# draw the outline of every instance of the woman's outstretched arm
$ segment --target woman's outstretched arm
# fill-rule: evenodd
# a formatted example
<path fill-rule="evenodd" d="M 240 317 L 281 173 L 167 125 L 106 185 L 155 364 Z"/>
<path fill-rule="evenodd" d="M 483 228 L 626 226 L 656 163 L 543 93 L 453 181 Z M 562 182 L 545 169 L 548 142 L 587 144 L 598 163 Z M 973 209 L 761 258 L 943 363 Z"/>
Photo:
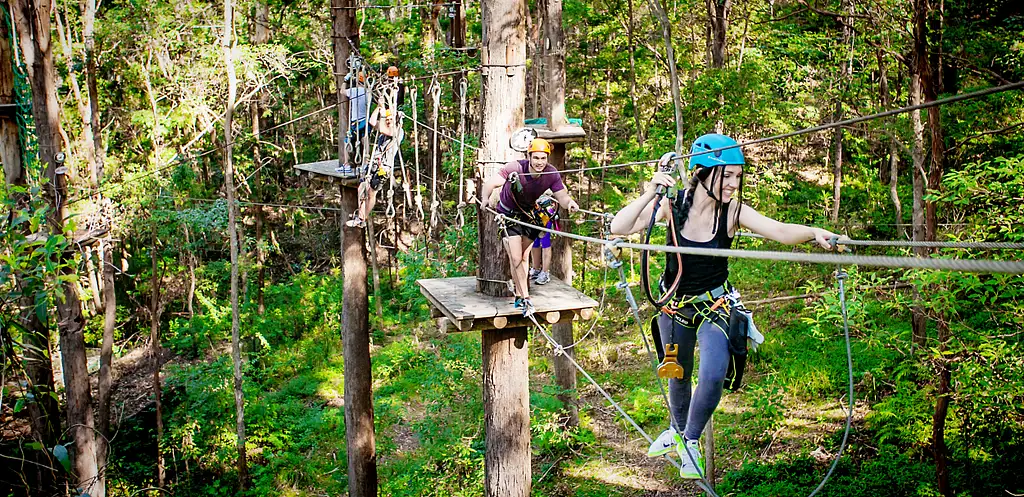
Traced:
<path fill-rule="evenodd" d="M 780 222 L 763 215 L 745 203 L 741 209 L 739 221 L 740 225 L 767 238 L 784 244 L 793 245 L 813 240 L 821 247 L 826 250 L 832 250 L 830 239 L 839 236 L 825 229 L 797 224 Z"/>

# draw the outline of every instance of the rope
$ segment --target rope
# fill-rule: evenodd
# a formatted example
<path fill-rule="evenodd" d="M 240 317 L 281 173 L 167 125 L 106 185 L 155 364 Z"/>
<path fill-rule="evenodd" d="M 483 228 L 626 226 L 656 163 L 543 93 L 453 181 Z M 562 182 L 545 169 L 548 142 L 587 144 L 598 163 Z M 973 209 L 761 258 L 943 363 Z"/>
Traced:
<path fill-rule="evenodd" d="M 779 134 L 719 148 L 700 152 L 696 154 L 691 153 L 678 155 L 676 159 L 685 159 L 693 156 L 719 152 L 735 148 L 741 148 L 759 144 L 827 130 L 834 128 L 851 125 L 904 113 L 981 97 L 993 94 L 1024 88 L 1024 81 L 989 88 L 973 92 L 896 109 L 807 128 L 787 133 Z M 623 163 L 573 169 L 562 169 L 560 173 L 616 168 L 657 163 L 660 159 L 650 159 Z M 542 172 L 538 174 L 553 174 L 553 172 Z"/>
<path fill-rule="evenodd" d="M 439 211 L 440 203 L 438 200 L 437 185 L 438 169 L 437 165 L 438 149 L 438 133 L 436 130 L 432 135 L 431 161 L 432 165 L 432 198 L 430 208 L 430 226 L 431 230 L 435 229 L 439 221 Z M 436 78 L 431 81 L 430 91 L 433 105 L 433 124 L 436 129 L 440 110 L 440 98 L 441 88 Z"/>
<path fill-rule="evenodd" d="M 895 268 L 945 270 L 969 272 L 990 273 L 1024 274 L 1024 261 L 975 260 L 879 256 L 868 256 L 762 251 L 739 249 L 720 249 L 642 244 L 622 242 L 618 246 L 639 250 L 721 257 L 732 257 L 765 260 L 777 260 L 793 262 L 871 266 Z M 534 229 L 591 243 L 604 244 L 605 240 L 567 232 L 559 232 L 512 218 L 504 218 L 510 221 Z M 488 206 L 487 210 L 497 214 L 497 212 Z"/>
<path fill-rule="evenodd" d="M 429 129 L 446 138 L 461 144 L 475 151 L 479 151 L 482 149 L 475 146 L 464 142 L 463 140 L 460 140 L 438 129 L 433 128 L 430 126 L 422 122 L 416 121 L 419 125 L 425 128 Z M 496 162 L 504 163 L 508 161 L 493 161 Z M 412 118 L 415 120 L 415 116 Z"/>
<path fill-rule="evenodd" d="M 466 78 L 462 78 L 460 82 L 460 119 L 458 132 L 460 136 L 459 163 L 459 187 L 457 213 L 459 227 L 462 228 L 465 224 L 464 209 L 466 205 L 464 190 L 464 162 L 465 140 L 465 124 L 466 104 L 467 82 Z"/>
<path fill-rule="evenodd" d="M 419 151 L 418 128 L 417 111 L 418 113 L 417 97 L 418 89 L 415 85 L 410 88 L 410 95 L 413 103 L 412 108 L 413 134 L 414 156 L 414 161 L 416 169 L 415 184 L 415 188 L 416 192 L 414 196 L 419 219 L 422 223 L 424 219 L 423 200 L 419 181 L 419 177 L 422 175 L 420 167 Z"/>

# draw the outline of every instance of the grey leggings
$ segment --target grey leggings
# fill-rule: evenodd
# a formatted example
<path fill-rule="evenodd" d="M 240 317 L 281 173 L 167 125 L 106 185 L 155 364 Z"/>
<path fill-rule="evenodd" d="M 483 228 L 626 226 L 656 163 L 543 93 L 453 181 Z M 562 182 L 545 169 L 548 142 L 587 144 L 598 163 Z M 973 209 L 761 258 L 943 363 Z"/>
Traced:
<path fill-rule="evenodd" d="M 728 341 L 726 333 L 728 319 L 722 310 L 710 311 L 710 302 L 684 305 L 673 317 L 663 312 L 659 316 L 658 322 L 662 344 L 679 344 L 678 362 L 684 369 L 684 377 L 680 379 L 672 378 L 668 380 L 670 411 L 675 422 L 673 426 L 689 440 L 697 440 L 721 399 L 729 358 Z M 694 357 L 694 347 L 699 342 L 700 358 L 697 387 L 691 398 L 691 385 Z"/>

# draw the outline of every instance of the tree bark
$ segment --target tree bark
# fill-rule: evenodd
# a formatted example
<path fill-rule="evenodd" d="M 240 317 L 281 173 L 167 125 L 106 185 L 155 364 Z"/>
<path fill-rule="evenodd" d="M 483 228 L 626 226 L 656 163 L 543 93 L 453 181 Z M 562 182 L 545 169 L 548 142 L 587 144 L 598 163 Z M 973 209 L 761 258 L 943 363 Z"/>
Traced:
<path fill-rule="evenodd" d="M 157 228 L 155 223 L 152 227 L 151 253 L 152 265 L 151 271 L 150 306 L 151 327 L 150 342 L 150 358 L 153 370 L 151 385 L 154 394 L 156 425 L 156 459 L 157 487 L 163 489 L 166 483 L 165 478 L 166 474 L 161 443 L 163 436 L 162 390 L 160 378 L 160 373 L 162 366 L 161 347 L 159 331 L 162 308 L 160 301 L 161 283 L 162 278 L 158 266 L 157 243 Z"/>
<path fill-rule="evenodd" d="M 897 229 L 902 232 L 902 227 L 898 225 L 902 224 L 902 207 L 897 188 L 898 183 L 899 149 L 896 135 L 892 126 L 886 126 L 886 132 L 889 143 L 889 157 L 888 164 L 884 164 L 880 169 L 880 178 L 883 183 L 888 183 L 890 196 L 894 206 Z M 876 52 L 880 76 L 879 81 L 879 88 L 882 110 L 889 110 L 891 99 L 888 81 L 888 69 L 884 57 L 884 51 L 880 49 Z"/>
<path fill-rule="evenodd" d="M 543 110 L 543 114 L 548 123 L 548 130 L 557 131 L 568 124 L 565 109 L 565 95 L 566 77 L 564 32 L 562 18 L 562 0 L 543 0 L 541 3 L 544 9 L 543 24 L 545 56 L 545 71 L 547 78 L 545 86 L 545 103 L 547 104 Z"/>
<path fill-rule="evenodd" d="M 253 133 L 256 140 L 253 151 L 256 170 L 253 175 L 254 179 L 254 193 L 257 203 L 264 203 L 262 170 L 264 166 L 261 143 L 261 131 L 264 127 L 263 123 L 262 110 L 267 100 L 265 92 L 260 92 L 251 105 Z M 265 313 L 264 290 L 266 273 L 265 262 L 266 257 L 263 240 L 264 235 L 265 213 L 262 205 L 254 205 L 255 231 L 256 242 L 255 249 L 255 260 L 257 267 L 256 296 L 258 316 Z M 254 33 L 253 40 L 254 44 L 266 44 L 270 40 L 269 17 L 269 8 L 266 1 L 261 0 L 256 2 L 255 9 L 255 15 L 252 21 Z"/>
<path fill-rule="evenodd" d="M 913 35 L 914 39 L 911 84 L 911 104 L 916 105 L 922 103 L 922 95 L 932 76 L 928 60 L 927 15 L 929 9 L 928 0 L 915 0 L 913 18 Z M 914 133 L 913 160 L 913 188 L 914 192 L 913 209 L 913 240 L 918 241 L 927 241 L 926 209 L 924 198 L 926 183 L 924 165 L 925 160 L 924 141 L 924 127 L 919 109 L 911 112 Z M 925 347 L 927 338 L 927 320 L 923 308 L 920 303 L 921 296 L 919 290 L 915 289 L 914 294 L 915 304 L 912 308 L 912 324 L 913 342 L 921 348 Z M 914 252 L 920 257 L 927 257 L 931 251 L 925 247 L 915 247 Z"/>
<path fill-rule="evenodd" d="M 87 124 L 88 132 L 86 136 L 91 138 L 91 143 L 87 144 L 87 148 L 91 146 L 93 163 L 94 185 L 98 187 L 103 177 L 105 162 L 105 151 L 102 139 L 102 132 L 99 115 L 95 40 L 95 18 L 97 7 L 96 0 L 83 0 L 83 33 L 85 54 L 87 89 L 88 93 L 89 117 Z"/>
<path fill-rule="evenodd" d="M 666 11 L 660 0 L 648 0 L 651 7 L 659 21 L 661 28 L 663 38 L 666 48 L 666 59 L 668 64 L 670 75 L 671 92 L 673 100 L 676 129 L 675 152 L 682 156 L 684 149 L 683 144 L 684 126 L 682 119 L 682 107 L 679 89 L 679 79 L 672 39 L 671 24 Z"/>
<path fill-rule="evenodd" d="M 629 56 L 630 72 L 630 96 L 633 109 L 633 115 L 636 129 L 638 144 L 642 147 L 645 141 L 645 134 L 641 122 L 640 116 L 639 99 L 637 98 L 636 71 L 635 63 L 634 12 L 633 0 L 627 0 L 628 8 L 628 14 L 627 35 Z"/>
<path fill-rule="evenodd" d="M 53 6 L 49 0 L 16 0 L 11 3 L 13 17 L 28 72 L 28 77 L 32 92 L 33 114 L 40 162 L 45 165 L 43 176 L 49 182 L 44 190 L 50 209 L 47 222 L 51 234 L 63 236 L 67 182 L 63 160 L 58 160 L 57 154 L 61 152 L 60 107 L 57 97 L 56 80 L 52 50 L 50 16 Z M 81 305 L 76 286 L 71 280 L 63 284 L 63 298 L 57 301 L 58 326 L 63 362 L 67 404 L 68 427 L 74 441 L 74 466 L 78 487 L 95 497 L 105 497 L 105 481 L 97 466 L 92 398 L 87 368 L 84 337 L 84 320 L 81 313 Z M 74 264 L 68 260 L 68 252 L 62 252 L 58 257 L 62 275 L 71 277 L 75 272 Z"/>
<path fill-rule="evenodd" d="M 343 285 L 342 304 L 345 414 L 349 491 L 350 497 L 375 497 L 377 493 L 377 472 L 372 393 L 371 362 L 369 347 L 369 312 L 366 251 L 366 231 L 355 227 L 349 227 L 344 223 L 358 208 L 358 193 L 355 188 L 342 186 L 340 219 Z M 352 47 L 358 48 L 360 43 L 355 21 L 355 2 L 351 0 L 331 0 L 336 99 L 339 103 L 338 153 L 341 163 L 348 163 L 349 157 L 343 140 L 348 126 L 349 102 L 345 95 L 344 75 L 348 71 L 346 63 Z"/>
<path fill-rule="evenodd" d="M 723 68 L 725 64 L 728 23 L 728 18 L 731 8 L 731 0 L 706 0 L 708 15 L 708 31 L 709 35 L 708 44 L 708 66 L 714 68 Z"/>
<path fill-rule="evenodd" d="M 485 406 L 485 497 L 526 497 L 530 495 L 531 479 L 527 329 L 520 327 L 506 330 L 484 331 L 482 338 L 483 374 L 483 398 Z M 486 0 L 481 3 L 483 29 L 481 62 L 483 79 L 481 148 L 477 198 L 481 198 L 480 184 L 504 162 L 516 158 L 516 154 L 508 147 L 508 137 L 523 125 L 525 100 L 526 24 L 527 8 L 525 0 Z M 493 297 L 507 296 L 508 259 L 500 242 L 498 228 L 490 212 L 478 209 L 479 242 L 477 290 Z"/>
<path fill-rule="evenodd" d="M 224 25 L 221 43 L 228 81 L 228 96 L 224 121 L 224 173 L 228 212 L 231 268 L 230 283 L 230 297 L 232 309 L 232 343 L 233 383 L 236 417 L 236 434 L 237 466 L 239 488 L 244 491 L 248 484 L 245 421 L 244 423 L 244 402 L 239 313 L 239 242 L 237 221 L 233 159 L 233 114 L 237 90 L 237 79 L 233 54 L 234 46 L 234 23 L 233 0 L 224 0 Z"/>
<path fill-rule="evenodd" d="M 25 288 L 25 281 L 19 281 L 18 290 L 22 295 L 19 299 L 19 304 L 23 310 L 18 319 L 24 330 L 23 334 L 24 348 L 22 359 L 27 381 L 26 391 L 37 400 L 27 405 L 30 422 L 32 440 L 46 447 L 54 447 L 60 432 L 59 405 L 51 394 L 55 391 L 52 371 L 50 333 L 46 325 L 38 316 L 31 289 Z M 13 114 L 8 118 L 0 117 L 0 160 L 3 164 L 5 183 L 9 186 L 27 187 L 27 176 L 23 162 L 17 122 Z M 57 493 L 60 483 L 60 474 L 50 469 L 56 465 L 45 450 L 29 452 L 27 459 L 36 464 L 26 467 L 25 482 L 29 488 L 36 490 L 41 494 Z M 13 62 L 0 64 L 0 104 L 11 105 L 16 104 L 14 67 L 15 59 L 11 44 L 11 28 L 6 20 L 0 20 L 0 60 Z M 20 195 L 15 199 L 18 209 L 28 207 L 27 195 Z M 10 11 L 6 1 L 0 1 L 6 13 Z"/>
<path fill-rule="evenodd" d="M 112 391 L 112 352 L 114 331 L 116 324 L 116 295 L 114 283 L 113 245 L 110 239 L 102 242 L 100 250 L 101 254 L 101 272 L 104 282 L 103 286 L 105 311 L 103 336 L 101 345 L 100 364 L 97 393 L 97 429 L 100 436 L 97 439 L 97 464 L 101 471 L 105 470 L 109 456 L 109 441 L 112 435 L 110 428 L 110 406 Z"/>
<path fill-rule="evenodd" d="M 526 497 L 530 495 L 531 483 L 529 389 L 527 328 L 519 327 L 502 330 L 487 330 L 482 332 L 483 374 L 483 398 L 485 409 L 485 435 L 486 441 L 485 464 L 485 497 Z"/>
<path fill-rule="evenodd" d="M 526 42 L 525 24 L 526 6 L 524 0 L 487 0 L 482 5 L 483 24 L 482 55 L 482 119 L 480 162 L 477 185 L 477 199 L 481 195 L 480 188 L 484 179 L 506 162 L 517 158 L 517 154 L 508 147 L 508 137 L 522 126 L 524 121 Z M 491 213 L 478 209 L 478 245 L 480 249 L 478 261 L 478 290 L 487 295 L 496 296 L 508 295 L 505 281 L 509 276 L 508 259 L 501 244 L 497 226 Z"/>
<path fill-rule="evenodd" d="M 840 66 L 840 80 L 838 84 L 838 91 L 834 105 L 833 122 L 841 121 L 844 117 L 844 97 L 851 83 L 854 52 L 854 34 L 851 17 L 847 17 L 842 26 L 842 46 L 848 48 L 848 55 L 842 59 Z M 836 127 L 833 132 L 833 202 L 830 219 L 833 224 L 838 223 L 840 206 L 841 206 L 843 150 L 843 127 Z M 853 14 L 853 0 L 844 0 L 844 6 L 849 14 Z"/>

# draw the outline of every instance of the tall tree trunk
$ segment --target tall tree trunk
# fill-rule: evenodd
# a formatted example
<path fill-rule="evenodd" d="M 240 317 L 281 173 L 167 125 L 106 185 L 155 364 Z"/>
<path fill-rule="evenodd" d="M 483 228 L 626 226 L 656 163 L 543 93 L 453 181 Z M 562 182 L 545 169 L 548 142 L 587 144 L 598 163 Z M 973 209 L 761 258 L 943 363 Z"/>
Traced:
<path fill-rule="evenodd" d="M 152 226 L 151 252 L 152 266 L 150 295 L 151 299 L 150 306 L 151 327 L 150 342 L 150 358 L 153 370 L 151 385 L 154 396 L 156 416 L 156 456 L 157 486 L 162 490 L 165 486 L 165 472 L 164 459 L 161 444 L 163 435 L 162 390 L 160 378 L 160 374 L 162 367 L 162 357 L 159 331 L 162 308 L 160 301 L 160 296 L 162 280 L 158 265 L 156 225 Z"/>
<path fill-rule="evenodd" d="M 645 133 L 641 123 L 639 101 L 637 95 L 635 54 L 634 23 L 634 9 L 633 0 L 627 0 L 628 6 L 628 16 L 627 33 L 630 69 L 630 96 L 633 109 L 633 115 L 636 129 L 638 144 L 642 147 L 645 141 Z"/>
<path fill-rule="evenodd" d="M 485 409 L 485 437 L 486 441 L 484 491 L 484 497 L 525 497 L 530 495 L 531 456 L 530 451 L 527 329 L 523 327 L 483 332 L 482 343 L 483 394 Z M 526 0 L 484 0 L 481 4 L 483 30 L 481 62 L 482 66 L 481 143 L 477 198 L 482 198 L 480 184 L 504 162 L 518 157 L 508 146 L 508 137 L 524 123 L 526 43 L 525 19 L 528 14 Z M 508 258 L 500 241 L 498 229 L 491 213 L 478 208 L 478 271 L 477 289 L 487 295 L 495 297 L 507 295 Z"/>
<path fill-rule="evenodd" d="M 370 352 L 369 347 L 369 313 L 366 254 L 366 231 L 355 227 L 348 227 L 345 222 L 358 208 L 358 194 L 355 188 L 342 186 L 340 220 L 343 285 L 342 306 L 344 373 L 345 422 L 349 496 L 354 497 L 375 497 L 378 492 Z M 336 98 L 339 103 L 338 154 L 341 163 L 348 163 L 349 157 L 343 140 L 348 126 L 349 102 L 344 96 L 346 91 L 344 77 L 347 72 L 346 63 L 353 47 L 358 49 L 360 42 L 355 19 L 355 0 L 331 0 L 333 48 Z"/>
<path fill-rule="evenodd" d="M 97 6 L 96 0 L 83 0 L 83 31 L 89 110 L 89 119 L 87 125 L 88 131 L 86 136 L 91 137 L 92 143 L 86 146 L 91 145 L 93 164 L 94 185 L 98 186 L 103 177 L 105 162 L 105 153 L 102 140 L 102 130 L 100 126 L 100 121 L 98 99 L 95 36 L 95 18 Z"/>
<path fill-rule="evenodd" d="M 251 107 L 253 131 L 256 141 L 253 151 L 256 170 L 254 174 L 254 193 L 257 203 L 264 203 L 262 170 L 264 166 L 261 143 L 261 132 L 263 125 L 262 110 L 267 100 L 264 92 L 260 92 L 259 96 L 254 99 Z M 263 239 L 264 235 L 265 213 L 262 205 L 254 205 L 255 229 L 256 233 L 255 256 L 257 268 L 256 297 L 258 314 L 263 315 L 265 311 L 264 295 L 265 275 L 265 253 Z M 253 44 L 266 44 L 270 41 L 269 18 L 269 8 L 266 1 L 260 0 L 255 4 L 255 15 L 253 19 Z"/>
<path fill-rule="evenodd" d="M 116 296 L 114 284 L 113 247 L 112 241 L 109 239 L 102 242 L 100 249 L 101 272 L 104 282 L 103 286 L 105 311 L 104 318 L 104 328 L 101 347 L 97 394 L 97 429 L 100 436 L 97 439 L 97 464 L 101 471 L 106 469 L 109 457 L 109 441 L 112 436 L 110 428 L 110 408 L 112 389 L 112 352 L 114 331 L 116 324 Z"/>
<path fill-rule="evenodd" d="M 647 0 L 659 21 L 661 27 L 662 35 L 666 48 L 666 59 L 668 64 L 670 76 L 671 92 L 673 100 L 676 131 L 675 149 L 676 153 L 682 155 L 684 150 L 683 143 L 684 125 L 682 121 L 682 109 L 681 98 L 679 90 L 679 79 L 672 39 L 671 24 L 666 11 L 660 0 Z"/>
<path fill-rule="evenodd" d="M 898 181 L 899 149 L 896 135 L 892 126 L 886 126 L 886 132 L 889 143 L 889 161 L 880 168 L 880 178 L 883 183 L 888 183 L 890 196 L 894 206 L 897 230 L 901 232 L 903 227 L 899 226 L 902 222 L 902 206 L 897 189 Z M 876 52 L 880 76 L 879 81 L 879 88 L 882 111 L 889 110 L 891 99 L 888 81 L 888 69 L 884 57 L 884 51 L 880 49 Z"/>
<path fill-rule="evenodd" d="M 833 123 L 844 119 L 844 97 L 851 83 L 854 52 L 854 33 L 852 27 L 852 17 L 848 17 L 843 21 L 842 34 L 842 46 L 848 49 L 847 56 L 842 59 L 840 66 L 840 77 L 833 115 Z M 838 223 L 841 202 L 843 151 L 843 127 L 836 127 L 833 132 L 833 201 L 830 218 L 833 224 Z M 853 15 L 853 0 L 844 0 L 844 6 L 848 13 Z"/>
<path fill-rule="evenodd" d="M 924 193 L 925 189 L 924 170 L 924 128 L 920 110 L 915 110 L 910 113 L 914 137 L 912 153 L 913 166 L 912 177 L 913 183 L 912 226 L 912 237 L 914 241 L 925 241 Z M 925 347 L 927 338 L 927 320 L 921 302 L 920 290 L 915 286 L 913 291 L 912 322 L 912 340 L 916 347 L 921 348 Z M 910 104 L 918 106 L 921 102 L 921 75 L 914 69 L 911 75 Z M 919 256 L 924 257 L 928 256 L 928 249 L 916 246 L 913 251 Z"/>
<path fill-rule="evenodd" d="M 48 223 L 50 233 L 55 236 L 64 236 L 64 218 L 67 195 L 67 182 L 61 149 L 60 110 L 56 88 L 56 77 L 52 52 L 50 16 L 52 5 L 49 0 L 14 0 L 12 4 L 12 13 L 28 71 L 28 77 L 32 91 L 33 114 L 40 162 L 45 163 L 44 178 L 49 181 L 44 191 L 50 208 Z M 64 298 L 57 301 L 58 325 L 63 362 L 67 404 L 68 425 L 74 441 L 74 467 L 78 486 L 91 495 L 105 497 L 105 481 L 97 466 L 92 398 L 87 368 L 84 337 L 84 321 L 76 285 L 70 279 L 63 284 Z M 68 258 L 68 251 L 57 256 L 64 276 L 74 276 L 76 267 Z"/>
<path fill-rule="evenodd" d="M 921 84 L 925 102 L 934 102 L 942 91 L 941 58 L 944 7 L 943 0 L 915 0 L 915 35 L 920 35 L 921 49 L 915 53 L 921 72 Z M 944 432 L 951 390 L 950 379 L 951 375 L 949 359 L 940 353 L 946 348 L 950 335 L 946 318 L 938 310 L 937 326 L 940 354 L 936 361 L 938 386 L 932 429 L 932 451 L 935 464 L 938 491 L 947 497 L 953 497 L 949 476 L 948 451 L 944 438 Z M 940 108 L 935 106 L 928 109 L 928 120 L 930 131 L 931 159 L 927 176 L 927 186 L 929 191 L 938 193 L 945 167 L 945 149 Z M 925 200 L 925 241 L 935 241 L 937 233 L 937 204 L 935 200 Z"/>
<path fill-rule="evenodd" d="M 30 422 L 32 440 L 47 448 L 56 445 L 60 430 L 59 405 L 51 394 L 55 392 L 51 358 L 52 350 L 49 329 L 37 313 L 32 290 L 24 287 L 24 282 L 19 281 L 18 291 L 22 294 L 19 303 L 23 310 L 18 319 L 24 330 L 24 350 L 22 357 L 28 383 L 26 390 L 37 400 L 27 405 Z M 22 158 L 24 152 L 18 136 L 18 125 L 14 113 L 6 117 L 0 117 L 0 161 L 3 165 L 5 183 L 10 186 L 27 187 L 27 176 Z M 0 104 L 11 105 L 16 104 L 14 66 L 16 62 L 10 41 L 12 32 L 8 19 L 1 19 L 0 24 L 0 60 L 6 61 L 0 65 Z M 25 467 L 30 472 L 25 475 L 27 486 L 41 494 L 58 493 L 60 474 L 49 468 L 56 466 L 44 449 L 28 453 L 28 460 L 36 464 Z M 28 196 L 22 195 L 15 199 L 18 208 L 28 207 Z M 6 1 L 0 1 L 4 12 L 11 12 Z"/>
<path fill-rule="evenodd" d="M 244 401 L 239 314 L 239 240 L 237 222 L 233 160 L 233 114 L 237 90 L 237 79 L 233 54 L 234 46 L 234 33 L 233 0 L 224 0 L 224 26 L 221 43 L 228 81 L 228 97 L 224 119 L 224 173 L 228 212 L 231 268 L 230 283 L 230 297 L 232 309 L 232 342 L 233 382 L 236 417 L 236 429 L 237 467 L 240 490 L 246 490 L 248 482 L 245 426 L 244 419 Z"/>
<path fill-rule="evenodd" d="M 708 13 L 708 66 L 714 68 L 723 68 L 725 64 L 728 23 L 728 19 L 731 8 L 732 0 L 706 0 L 706 4 Z"/>

